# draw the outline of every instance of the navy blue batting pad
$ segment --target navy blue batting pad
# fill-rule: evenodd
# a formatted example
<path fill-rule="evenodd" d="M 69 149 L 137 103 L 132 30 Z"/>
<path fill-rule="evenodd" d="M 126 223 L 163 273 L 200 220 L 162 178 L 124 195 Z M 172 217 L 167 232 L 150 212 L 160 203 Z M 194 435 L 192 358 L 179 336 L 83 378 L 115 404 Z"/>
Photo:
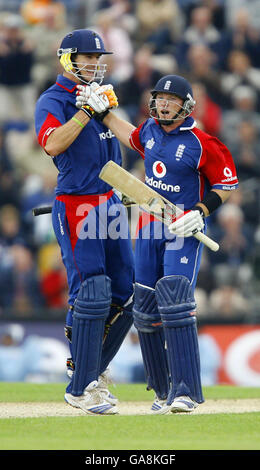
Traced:
<path fill-rule="evenodd" d="M 158 281 L 155 289 L 158 306 L 162 321 L 166 339 L 168 359 L 172 385 L 167 401 L 170 405 L 175 397 L 186 395 L 198 403 L 202 403 L 204 400 L 202 392 L 200 372 L 200 359 L 199 352 L 197 328 L 195 312 L 196 305 L 192 288 L 188 279 L 183 276 L 167 276 Z"/>
<path fill-rule="evenodd" d="M 88 384 L 94 380 L 97 380 L 99 375 L 101 355 L 105 321 L 109 314 L 111 302 L 111 283 L 110 278 L 104 275 L 100 275 L 91 277 L 84 281 L 81 286 L 75 303 L 73 315 L 72 342 L 72 355 L 75 367 L 71 383 L 67 388 L 67 392 L 77 396 L 82 395 L 84 390 Z"/>

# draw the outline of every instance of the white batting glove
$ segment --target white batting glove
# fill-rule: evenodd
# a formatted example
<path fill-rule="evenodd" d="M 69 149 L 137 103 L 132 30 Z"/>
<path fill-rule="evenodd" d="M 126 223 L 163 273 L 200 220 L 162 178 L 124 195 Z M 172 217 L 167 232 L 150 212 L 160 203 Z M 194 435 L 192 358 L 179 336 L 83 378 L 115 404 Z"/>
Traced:
<path fill-rule="evenodd" d="M 96 91 L 99 86 L 97 83 L 93 82 L 90 86 L 77 85 L 78 90 L 76 96 L 76 106 L 84 111 L 89 117 L 93 117 L 95 113 L 99 114 L 104 112 L 108 109 L 110 105 L 108 97 L 104 94 L 96 94 L 95 90 Z"/>
<path fill-rule="evenodd" d="M 181 237 L 189 237 L 200 231 L 204 228 L 204 221 L 202 216 L 199 210 L 192 210 L 188 211 L 178 218 L 168 227 L 170 232 L 175 235 Z"/>
<path fill-rule="evenodd" d="M 87 106 L 91 106 L 96 113 L 101 113 L 109 109 L 114 108 L 118 106 L 118 101 L 114 91 L 112 85 L 107 85 L 99 86 L 95 81 L 90 85 L 85 86 L 81 85 L 77 85 L 76 102 L 76 107 L 81 108 Z M 106 107 L 103 111 L 99 110 L 104 106 Z"/>
<path fill-rule="evenodd" d="M 88 103 L 88 99 L 90 98 L 91 94 L 92 93 L 96 91 L 99 87 L 99 85 L 95 82 L 94 82 L 90 85 L 77 85 L 76 100 L 76 106 L 79 108 L 84 105 Z"/>

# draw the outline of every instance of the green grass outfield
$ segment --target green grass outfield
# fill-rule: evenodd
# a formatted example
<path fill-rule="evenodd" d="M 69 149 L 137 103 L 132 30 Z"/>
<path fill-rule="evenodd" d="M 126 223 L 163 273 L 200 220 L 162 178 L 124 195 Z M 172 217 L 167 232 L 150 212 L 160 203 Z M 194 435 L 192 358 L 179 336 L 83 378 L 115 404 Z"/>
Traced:
<path fill-rule="evenodd" d="M 87 415 L 71 417 L 70 416 L 30 418 L 0 418 L 0 450 L 157 450 L 260 450 L 260 412 L 238 413 L 202 414 L 138 415 L 91 416 Z M 64 384 L 0 383 L 0 404 L 7 402 L 63 402 Z M 213 387 L 204 387 L 205 400 L 210 399 L 216 400 L 225 399 L 231 400 L 244 399 L 260 399 L 260 388 L 235 387 L 231 386 L 217 386 Z M 146 401 L 149 409 L 153 400 L 153 392 L 147 392 L 143 384 L 120 384 L 113 390 L 121 401 Z"/>

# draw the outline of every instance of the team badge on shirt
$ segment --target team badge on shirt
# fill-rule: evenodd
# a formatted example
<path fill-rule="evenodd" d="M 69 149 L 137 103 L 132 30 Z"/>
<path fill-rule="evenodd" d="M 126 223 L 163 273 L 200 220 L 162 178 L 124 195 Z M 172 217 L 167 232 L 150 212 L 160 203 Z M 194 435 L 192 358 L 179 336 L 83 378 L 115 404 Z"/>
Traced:
<path fill-rule="evenodd" d="M 175 155 L 177 161 L 178 161 L 182 158 L 184 151 L 186 147 L 184 144 L 180 144 L 177 149 Z"/>

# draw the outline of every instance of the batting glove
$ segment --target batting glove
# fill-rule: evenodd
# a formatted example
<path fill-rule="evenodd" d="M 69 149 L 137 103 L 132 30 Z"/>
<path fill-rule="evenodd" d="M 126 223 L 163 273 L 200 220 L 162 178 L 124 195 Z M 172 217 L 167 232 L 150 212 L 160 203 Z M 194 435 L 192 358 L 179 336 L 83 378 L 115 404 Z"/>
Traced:
<path fill-rule="evenodd" d="M 112 85 L 105 85 L 100 87 L 95 81 L 89 86 L 77 85 L 76 101 L 76 105 L 79 109 L 83 109 L 86 113 L 86 111 L 92 115 L 88 117 L 93 117 L 95 113 L 97 115 L 102 114 L 110 109 L 114 108 L 118 106 L 118 101 L 114 91 Z"/>
<path fill-rule="evenodd" d="M 105 94 L 107 97 L 109 101 L 109 109 L 115 108 L 118 107 L 118 100 L 116 95 L 113 89 L 113 86 L 111 85 L 103 85 L 105 86 L 101 86 L 96 92 L 98 94 Z"/>
<path fill-rule="evenodd" d="M 170 232 L 175 235 L 181 237 L 189 237 L 195 234 L 200 231 L 204 228 L 204 220 L 199 210 L 189 210 L 179 217 L 168 227 Z"/>
<path fill-rule="evenodd" d="M 90 86 L 77 85 L 78 90 L 76 94 L 76 106 L 83 111 L 91 118 L 96 114 L 103 113 L 109 108 L 109 101 L 107 97 L 104 93 L 100 94 L 95 93 L 96 89 L 100 87 L 97 83 L 93 82 Z"/>
<path fill-rule="evenodd" d="M 125 207 L 129 207 L 136 204 L 136 203 L 127 196 L 115 188 L 113 188 L 114 193 L 116 194 L 121 201 Z"/>

